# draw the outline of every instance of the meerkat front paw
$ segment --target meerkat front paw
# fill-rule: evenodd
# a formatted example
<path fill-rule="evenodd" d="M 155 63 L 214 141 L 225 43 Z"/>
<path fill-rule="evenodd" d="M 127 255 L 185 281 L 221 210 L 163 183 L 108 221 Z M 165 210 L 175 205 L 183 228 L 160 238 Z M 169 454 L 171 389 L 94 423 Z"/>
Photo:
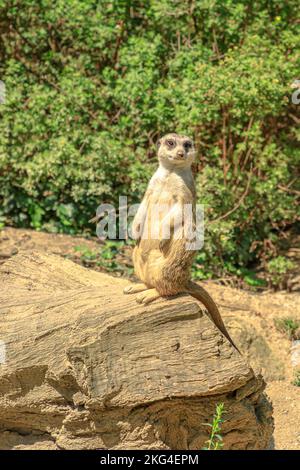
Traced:
<path fill-rule="evenodd" d="M 147 286 L 144 285 L 146 284 L 140 283 L 136 284 L 132 284 L 124 288 L 123 293 L 126 294 L 136 293 L 141 292 L 148 289 Z"/>
<path fill-rule="evenodd" d="M 136 302 L 142 304 L 148 304 L 162 296 L 158 293 L 156 289 L 148 289 L 147 291 L 143 292 L 136 297 Z"/>

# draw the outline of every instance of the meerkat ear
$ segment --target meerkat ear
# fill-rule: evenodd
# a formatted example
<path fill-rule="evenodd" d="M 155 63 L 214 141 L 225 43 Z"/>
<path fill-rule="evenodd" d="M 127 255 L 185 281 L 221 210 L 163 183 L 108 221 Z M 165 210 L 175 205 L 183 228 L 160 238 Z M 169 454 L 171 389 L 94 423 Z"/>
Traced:
<path fill-rule="evenodd" d="M 158 150 L 160 146 L 162 142 L 162 141 L 161 137 L 157 142 L 156 145 L 156 146 Z"/>

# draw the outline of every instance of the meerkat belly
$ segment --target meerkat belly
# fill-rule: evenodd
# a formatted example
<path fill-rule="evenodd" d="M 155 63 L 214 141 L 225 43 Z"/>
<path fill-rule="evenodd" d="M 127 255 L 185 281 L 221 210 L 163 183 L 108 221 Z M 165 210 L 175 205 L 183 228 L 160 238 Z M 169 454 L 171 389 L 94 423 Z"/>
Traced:
<path fill-rule="evenodd" d="M 183 213 L 185 204 L 191 204 L 193 201 L 193 195 L 191 189 L 187 186 L 183 180 L 176 175 L 172 176 L 163 180 L 159 178 L 154 180 L 150 186 L 150 190 L 147 201 L 147 212 L 141 238 L 137 247 L 135 248 L 133 258 L 136 275 L 149 287 L 156 287 L 160 286 L 162 291 L 164 291 L 164 273 L 167 265 L 170 265 L 170 256 L 174 257 L 174 248 L 177 252 L 178 241 L 174 244 L 172 228 L 174 228 L 174 223 L 177 226 L 183 225 Z M 165 244 L 165 247 L 170 247 L 170 251 L 162 249 L 162 240 Z M 180 251 L 184 250 L 182 239 L 181 243 Z M 165 291 L 171 293 L 169 285 Z"/>
<path fill-rule="evenodd" d="M 184 243 L 184 239 L 174 241 L 172 238 L 173 234 L 170 226 L 173 220 L 172 211 L 174 204 L 168 204 L 170 200 L 165 200 L 160 197 L 158 201 L 162 206 L 166 205 L 166 209 L 161 211 L 161 213 L 156 213 L 157 209 L 156 207 L 153 215 L 150 209 L 147 215 L 147 222 L 148 228 L 146 228 L 147 232 L 140 241 L 134 256 L 134 262 L 136 274 L 147 286 L 152 287 L 157 286 L 157 282 L 163 278 L 163 271 L 167 263 L 170 263 L 170 251 L 177 251 L 178 244 L 181 244 L 181 251 Z M 167 250 L 162 250 L 162 241 L 164 241 Z M 174 216 L 178 223 L 178 216 Z"/>
<path fill-rule="evenodd" d="M 170 194 L 168 198 L 165 198 L 162 193 L 162 197 L 153 198 L 149 203 L 149 205 L 146 220 L 145 229 L 148 240 L 152 240 L 151 241 L 152 248 L 156 249 L 159 248 L 158 243 L 161 239 L 170 237 L 170 232 L 171 218 L 174 211 L 175 204 L 177 204 L 177 200 L 175 197 L 170 200 Z"/>
<path fill-rule="evenodd" d="M 183 219 L 184 208 L 185 204 L 189 204 L 193 201 L 191 191 L 179 180 L 176 185 L 174 182 L 166 181 L 164 184 L 158 185 L 154 188 L 148 202 L 148 207 L 145 227 L 144 238 L 154 241 L 170 238 L 171 235 L 170 228 L 176 218 L 178 225 L 180 218 Z M 158 248 L 157 243 L 153 243 L 153 248 Z"/>
<path fill-rule="evenodd" d="M 133 258 L 136 275 L 149 287 L 155 287 L 155 279 L 159 278 L 164 262 L 164 255 L 160 248 L 160 242 L 162 238 L 168 231 L 168 225 L 166 221 L 173 207 L 173 203 L 170 199 L 170 194 L 165 195 L 162 193 L 153 195 L 148 202 L 147 214 L 141 238 L 138 245 L 134 251 Z"/>

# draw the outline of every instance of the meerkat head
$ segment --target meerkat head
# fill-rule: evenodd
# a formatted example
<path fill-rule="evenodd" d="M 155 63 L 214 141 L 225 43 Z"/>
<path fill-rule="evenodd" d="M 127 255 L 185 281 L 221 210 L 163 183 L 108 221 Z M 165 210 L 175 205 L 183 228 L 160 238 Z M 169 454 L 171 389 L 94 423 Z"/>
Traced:
<path fill-rule="evenodd" d="M 158 156 L 159 162 L 164 166 L 169 167 L 190 167 L 194 160 L 195 156 L 195 150 L 193 141 L 189 137 L 172 133 L 166 135 L 159 140 L 157 144 L 158 148 Z"/>

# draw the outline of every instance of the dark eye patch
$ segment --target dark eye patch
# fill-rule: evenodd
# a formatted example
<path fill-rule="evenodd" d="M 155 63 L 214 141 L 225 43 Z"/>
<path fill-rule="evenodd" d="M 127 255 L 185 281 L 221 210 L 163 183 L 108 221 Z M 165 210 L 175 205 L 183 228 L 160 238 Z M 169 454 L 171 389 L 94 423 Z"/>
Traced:
<path fill-rule="evenodd" d="M 191 148 L 192 147 L 192 143 L 189 141 L 187 141 L 183 143 L 183 147 L 187 150 Z"/>
<path fill-rule="evenodd" d="M 168 139 L 167 141 L 167 145 L 172 148 L 176 146 L 176 142 L 174 140 Z"/>

